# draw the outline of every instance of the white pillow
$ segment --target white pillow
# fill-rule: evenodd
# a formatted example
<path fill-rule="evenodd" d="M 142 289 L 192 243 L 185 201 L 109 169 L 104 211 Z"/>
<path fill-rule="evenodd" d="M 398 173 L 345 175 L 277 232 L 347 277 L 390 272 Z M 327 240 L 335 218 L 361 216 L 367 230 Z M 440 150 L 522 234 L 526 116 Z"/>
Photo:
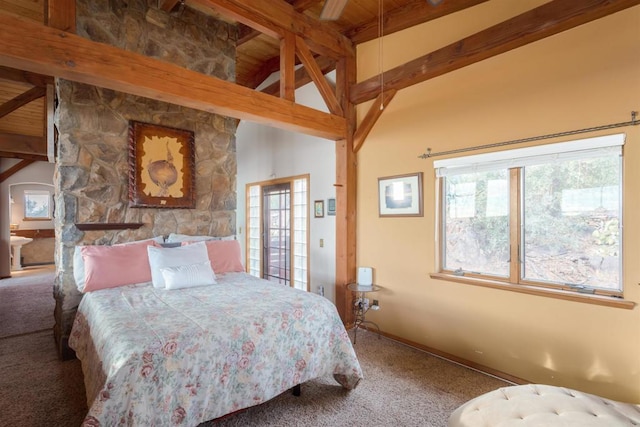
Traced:
<path fill-rule="evenodd" d="M 82 245 L 76 245 L 74 249 L 73 260 L 73 274 L 77 289 L 81 292 L 84 292 L 85 284 L 86 284 L 85 277 L 85 271 L 84 260 L 81 251 Z M 152 238 L 140 240 L 139 241 L 125 242 L 113 246 L 126 245 L 133 243 L 137 243 L 152 240 L 158 243 L 164 242 L 164 236 L 157 236 Z"/>
<path fill-rule="evenodd" d="M 209 262 L 207 247 L 204 242 L 198 242 L 193 244 L 172 248 L 160 248 L 150 246 L 147 248 L 152 279 L 153 286 L 156 288 L 165 288 L 165 282 L 161 270 L 163 268 L 174 267 L 198 263 Z"/>
<path fill-rule="evenodd" d="M 212 269 L 209 261 L 205 262 L 164 268 L 160 269 L 162 275 L 167 289 L 171 290 L 176 289 L 188 288 L 200 286 L 212 285 L 217 283 L 215 274 Z"/>
<path fill-rule="evenodd" d="M 217 239 L 213 236 L 199 235 L 188 235 L 182 234 L 170 233 L 166 240 L 167 243 L 182 242 L 196 242 Z"/>

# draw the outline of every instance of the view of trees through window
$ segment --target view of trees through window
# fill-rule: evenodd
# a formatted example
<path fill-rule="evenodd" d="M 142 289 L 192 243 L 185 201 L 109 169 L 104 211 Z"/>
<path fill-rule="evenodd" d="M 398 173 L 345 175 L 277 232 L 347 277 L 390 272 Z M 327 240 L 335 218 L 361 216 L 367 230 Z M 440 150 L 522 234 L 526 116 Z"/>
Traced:
<path fill-rule="evenodd" d="M 506 169 L 447 175 L 444 188 L 443 267 L 447 270 L 509 278 L 511 262 L 520 262 L 520 278 L 510 278 L 511 282 L 529 281 L 543 284 L 604 289 L 614 291 L 621 291 L 621 155 L 608 154 L 603 156 L 556 161 L 519 167 L 519 175 L 516 169 Z M 510 223 L 510 206 L 518 205 L 521 213 L 516 224 Z M 510 260 L 510 247 L 515 244 L 519 249 L 519 260 Z M 520 241 L 514 240 L 509 227 L 520 227 Z M 517 189 L 509 188 L 509 182 L 517 182 L 522 193 L 519 201 Z M 513 181 L 509 180 L 511 176 L 520 177 Z"/>
<path fill-rule="evenodd" d="M 603 158 L 571 161 L 526 167 L 524 171 L 524 258 L 525 262 L 524 279 L 564 283 L 600 288 L 618 289 L 620 281 L 620 159 L 616 155 Z"/>
<path fill-rule="evenodd" d="M 50 193 L 45 191 L 25 191 L 24 198 L 24 207 L 25 211 L 24 216 L 27 219 L 49 219 L 51 215 L 50 204 Z"/>

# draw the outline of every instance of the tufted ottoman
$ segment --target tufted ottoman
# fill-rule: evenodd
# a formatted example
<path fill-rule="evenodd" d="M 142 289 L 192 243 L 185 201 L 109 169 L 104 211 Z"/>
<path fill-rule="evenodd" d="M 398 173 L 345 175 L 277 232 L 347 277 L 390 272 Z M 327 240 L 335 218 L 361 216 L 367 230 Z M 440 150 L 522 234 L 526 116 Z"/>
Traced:
<path fill-rule="evenodd" d="M 499 427 L 516 426 L 529 427 L 533 426 L 542 427 L 552 426 L 573 427 L 599 427 L 640 426 L 640 405 L 619 402 L 574 390 L 555 386 L 530 384 L 501 388 L 472 399 L 455 410 L 449 418 L 449 427 Z"/>

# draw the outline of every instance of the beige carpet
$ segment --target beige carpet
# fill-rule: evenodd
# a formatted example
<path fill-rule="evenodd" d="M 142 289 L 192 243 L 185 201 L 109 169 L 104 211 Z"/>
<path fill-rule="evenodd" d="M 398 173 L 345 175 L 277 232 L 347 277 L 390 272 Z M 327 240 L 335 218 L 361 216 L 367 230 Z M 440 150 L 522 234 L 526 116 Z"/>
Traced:
<path fill-rule="evenodd" d="M 507 383 L 446 361 L 368 332 L 359 332 L 355 347 L 366 378 L 351 392 L 342 389 L 331 377 L 323 377 L 302 385 L 302 396 L 296 397 L 287 392 L 262 405 L 226 417 L 221 420 L 204 423 L 200 427 L 253 426 L 427 426 L 442 427 L 446 426 L 448 416 L 456 407 L 475 396 L 506 385 Z M 49 328 L 42 330 L 42 325 L 53 325 L 52 297 L 49 285 L 39 287 L 33 284 L 26 286 L 30 307 L 22 312 L 34 319 L 43 316 L 44 322 L 33 330 L 0 338 L 0 425 L 16 427 L 79 426 L 87 411 L 82 374 L 79 360 L 60 362 L 56 355 L 53 336 Z M 11 307 L 0 302 L 0 316 L 20 323 L 19 316 L 5 314 Z M 7 331 L 19 331 L 19 325 L 4 324 L 1 328 Z"/>
<path fill-rule="evenodd" d="M 0 280 L 0 338 L 12 336 L 52 328 L 54 324 L 53 313 L 55 306 L 53 295 L 54 271 L 52 267 L 44 267 L 12 273 L 12 278 Z"/>
<path fill-rule="evenodd" d="M 200 427 L 259 426 L 399 426 L 444 427 L 451 412 L 461 404 L 478 395 L 510 384 L 451 363 L 425 353 L 384 338 L 378 339 L 376 334 L 359 331 L 356 349 L 365 377 L 356 389 L 350 392 L 342 389 L 330 376 L 302 384 L 302 395 L 298 397 L 285 393 L 266 403 L 220 420 L 202 424 Z"/>

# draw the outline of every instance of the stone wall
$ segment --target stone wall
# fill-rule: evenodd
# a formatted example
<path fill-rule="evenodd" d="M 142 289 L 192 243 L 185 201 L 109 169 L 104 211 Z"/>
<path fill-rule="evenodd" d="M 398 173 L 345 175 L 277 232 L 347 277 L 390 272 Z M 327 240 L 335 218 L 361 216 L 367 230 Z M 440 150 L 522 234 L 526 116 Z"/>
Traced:
<path fill-rule="evenodd" d="M 110 244 L 168 234 L 172 232 L 223 236 L 235 234 L 236 185 L 236 163 L 235 134 L 237 122 L 233 119 L 87 85 L 61 80 L 56 83 L 58 103 L 54 119 L 59 133 L 54 181 L 56 189 L 56 236 L 55 335 L 61 358 L 73 357 L 66 344 L 81 296 L 77 290 L 73 277 L 73 246 L 80 244 Z M 128 0 L 77 0 L 77 33 L 82 36 L 186 67 L 193 70 L 231 81 L 235 80 L 235 27 L 189 9 L 166 14 L 156 9 L 156 1 Z M 196 209 L 166 209 L 130 208 L 128 200 L 128 122 L 132 120 L 195 131 L 195 173 Z M 84 222 L 110 223 L 143 222 L 143 226 L 136 230 L 100 231 L 80 231 L 74 224 Z"/>

